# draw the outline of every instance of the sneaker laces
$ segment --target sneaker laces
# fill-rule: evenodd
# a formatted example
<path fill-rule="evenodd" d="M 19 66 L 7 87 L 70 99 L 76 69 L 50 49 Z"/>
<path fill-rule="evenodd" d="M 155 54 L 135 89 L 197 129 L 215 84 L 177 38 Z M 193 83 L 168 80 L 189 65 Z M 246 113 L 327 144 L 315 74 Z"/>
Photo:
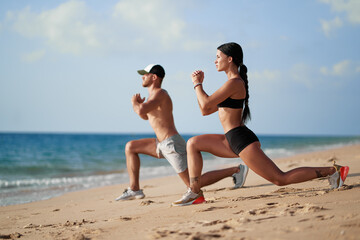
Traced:
<path fill-rule="evenodd" d="M 191 192 L 191 188 L 188 188 L 187 190 L 183 195 L 181 199 L 183 199 L 187 197 L 187 196 L 191 194 L 192 190 Z"/>

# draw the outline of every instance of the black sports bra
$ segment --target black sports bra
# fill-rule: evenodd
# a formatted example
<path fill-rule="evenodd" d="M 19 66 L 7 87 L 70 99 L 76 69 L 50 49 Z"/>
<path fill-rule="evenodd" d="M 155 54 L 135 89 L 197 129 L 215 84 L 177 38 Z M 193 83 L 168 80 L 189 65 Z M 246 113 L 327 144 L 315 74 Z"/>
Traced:
<path fill-rule="evenodd" d="M 241 109 L 243 108 L 243 104 L 245 99 L 233 99 L 229 97 L 229 98 L 226 99 L 222 102 L 217 105 L 219 107 L 224 107 L 236 109 Z"/>

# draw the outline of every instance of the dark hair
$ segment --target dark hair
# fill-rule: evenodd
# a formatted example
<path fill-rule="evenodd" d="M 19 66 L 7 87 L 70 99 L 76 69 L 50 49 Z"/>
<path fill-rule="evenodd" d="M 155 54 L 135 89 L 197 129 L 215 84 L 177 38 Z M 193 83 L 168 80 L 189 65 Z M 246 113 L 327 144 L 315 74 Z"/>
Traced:
<path fill-rule="evenodd" d="M 245 105 L 242 117 L 242 121 L 245 123 L 247 120 L 251 119 L 251 116 L 249 106 L 249 94 L 248 85 L 247 68 L 243 63 L 243 52 L 241 47 L 239 44 L 232 42 L 228 43 L 223 44 L 217 48 L 219 50 L 228 56 L 232 57 L 234 63 L 239 69 L 240 67 L 239 73 L 245 84 L 246 94 L 245 101 Z"/>

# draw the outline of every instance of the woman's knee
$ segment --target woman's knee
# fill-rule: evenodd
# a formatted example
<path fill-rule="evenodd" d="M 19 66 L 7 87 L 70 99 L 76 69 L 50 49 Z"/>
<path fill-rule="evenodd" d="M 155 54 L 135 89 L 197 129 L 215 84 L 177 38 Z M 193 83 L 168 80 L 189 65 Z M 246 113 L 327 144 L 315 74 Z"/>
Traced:
<path fill-rule="evenodd" d="M 286 178 L 286 174 L 282 172 L 281 175 L 277 176 L 272 179 L 269 180 L 274 184 L 278 186 L 284 186 L 289 184 Z"/>
<path fill-rule="evenodd" d="M 278 186 L 281 186 L 288 185 L 288 183 L 286 179 L 286 176 L 284 172 L 280 172 L 278 173 L 265 176 L 263 174 L 263 177 L 272 183 Z"/>
<path fill-rule="evenodd" d="M 133 141 L 129 141 L 128 143 L 127 141 L 125 148 L 125 152 L 126 154 L 134 152 L 135 146 L 135 142 Z"/>
<path fill-rule="evenodd" d="M 279 186 L 283 186 L 287 185 L 287 183 L 281 179 L 274 179 L 276 180 L 272 180 L 271 182 L 276 185 Z"/>
<path fill-rule="evenodd" d="M 188 152 L 194 150 L 196 150 L 198 145 L 199 145 L 199 140 L 197 136 L 191 138 L 187 141 L 186 148 Z"/>

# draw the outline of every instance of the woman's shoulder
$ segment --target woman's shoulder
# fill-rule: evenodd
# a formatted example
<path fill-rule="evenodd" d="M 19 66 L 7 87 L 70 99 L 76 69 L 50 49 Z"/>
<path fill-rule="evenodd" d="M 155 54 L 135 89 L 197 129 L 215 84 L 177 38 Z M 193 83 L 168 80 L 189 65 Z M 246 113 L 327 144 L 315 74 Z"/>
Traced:
<path fill-rule="evenodd" d="M 242 78 L 240 77 L 235 77 L 230 79 L 226 82 L 226 83 L 230 85 L 231 86 L 244 86 L 244 82 Z"/>
<path fill-rule="evenodd" d="M 242 81 L 243 83 L 243 80 L 240 76 L 238 77 L 231 78 L 227 81 L 233 81 L 237 82 L 238 81 Z"/>

